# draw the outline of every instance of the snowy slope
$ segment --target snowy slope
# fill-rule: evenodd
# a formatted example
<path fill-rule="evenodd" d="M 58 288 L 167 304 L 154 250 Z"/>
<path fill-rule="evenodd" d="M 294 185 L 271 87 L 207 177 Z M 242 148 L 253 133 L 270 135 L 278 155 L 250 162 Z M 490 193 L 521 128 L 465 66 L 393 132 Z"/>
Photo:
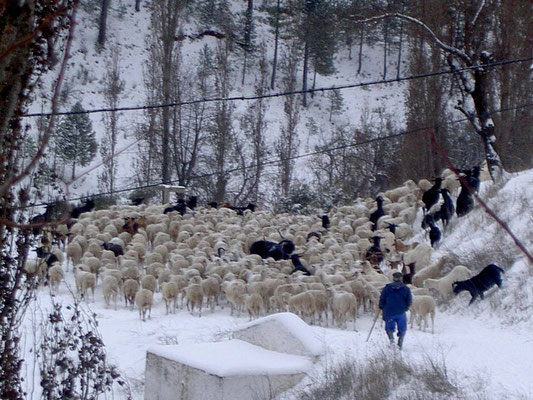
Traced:
<path fill-rule="evenodd" d="M 408 331 L 402 355 L 408 362 L 423 363 L 430 359 L 437 363 L 444 362 L 448 371 L 466 394 L 466 399 L 533 399 L 533 381 L 530 376 L 533 365 L 533 342 L 531 334 L 533 327 L 533 267 L 481 208 L 477 206 L 471 214 L 460 220 L 455 219 L 434 257 L 438 258 L 443 252 L 453 250 L 462 262 L 477 271 L 481 267 L 467 259 L 472 252 L 494 255 L 493 262 L 497 262 L 506 270 L 503 288 L 489 291 L 485 300 L 468 307 L 469 295 L 462 293 L 447 304 L 439 305 L 435 321 L 435 333 L 423 332 L 415 328 Z M 146 350 L 155 345 L 179 344 L 184 345 L 231 339 L 231 333 L 248 321 L 247 316 L 230 316 L 229 306 L 216 308 L 214 313 L 205 310 L 201 318 L 192 315 L 184 309 L 173 315 L 165 315 L 165 307 L 160 293 L 156 293 L 152 317 L 145 322 L 140 321 L 138 312 L 126 309 L 120 300 L 117 310 L 105 308 L 100 287 L 94 301 L 85 306 L 96 315 L 110 362 L 116 364 L 131 388 L 134 399 L 143 399 L 143 380 Z M 362 365 L 377 353 L 391 350 L 386 348 L 387 338 L 379 322 L 367 343 L 366 339 L 372 324 L 372 314 L 363 314 L 358 317 L 355 326 L 349 322 L 346 330 L 316 326 L 312 327 L 315 337 L 326 346 L 326 356 L 321 360 L 312 373 L 297 386 L 297 391 L 322 380 L 326 370 L 335 364 L 349 358 Z M 498 192 L 490 182 L 482 183 L 481 195 L 530 251 L 533 247 L 533 233 L 530 229 L 533 169 L 513 176 Z M 23 340 L 27 362 L 25 368 L 27 372 L 26 383 L 38 399 L 39 379 L 32 367 L 32 355 L 28 353 L 35 339 L 31 329 L 30 319 L 38 321 L 43 317 L 40 311 L 29 313 Z M 46 287 L 39 291 L 37 302 L 32 305 L 31 310 L 44 310 L 51 301 Z M 62 284 L 55 299 L 64 306 L 72 303 L 72 295 L 67 285 Z M 281 395 L 283 400 L 295 399 L 294 391 Z M 65 280 L 74 288 L 71 270 Z M 118 388 L 114 397 L 121 400 L 124 396 Z M 504 259 L 496 258 L 499 251 L 508 253 Z M 418 231 L 415 237 L 423 237 Z M 401 390 L 413 390 L 412 386 Z"/>
<path fill-rule="evenodd" d="M 121 76 L 125 81 L 125 90 L 119 102 L 119 107 L 133 107 L 146 105 L 146 93 L 143 78 L 143 70 L 148 51 L 146 38 L 150 24 L 150 12 L 142 3 L 141 12 L 134 12 L 133 3 L 123 1 L 111 2 L 108 23 L 106 48 L 99 52 L 95 48 L 98 32 L 98 12 L 89 12 L 83 7 L 79 7 L 72 49 L 63 86 L 70 94 L 66 104 L 61 105 L 60 111 L 68 111 L 76 101 L 81 101 L 85 110 L 107 108 L 103 97 L 104 79 L 114 51 L 120 53 Z M 344 109 L 340 115 L 336 115 L 329 121 L 329 105 L 328 92 L 318 92 L 311 98 L 307 109 L 302 109 L 298 129 L 301 146 L 298 154 L 310 152 L 319 139 L 308 127 L 312 119 L 321 135 L 327 138 L 336 127 L 348 124 L 355 126 L 360 125 L 362 116 L 379 126 L 378 110 L 394 116 L 394 120 L 398 127 L 402 127 L 405 82 L 375 85 L 362 88 L 351 88 L 342 90 Z M 383 55 L 381 46 L 371 47 L 365 46 L 363 53 L 363 66 L 361 74 L 357 74 L 357 58 L 348 59 L 348 48 L 341 48 L 336 59 L 337 73 L 327 77 L 317 76 L 316 88 L 324 88 L 380 80 L 383 72 Z M 137 150 L 133 133 L 137 125 L 144 122 L 143 112 L 138 110 L 119 112 L 119 129 L 121 133 L 118 144 L 118 189 L 131 188 L 133 175 L 132 162 Z M 69 188 L 69 198 L 98 193 L 98 175 L 101 171 L 102 160 L 99 153 L 94 161 L 85 168 L 78 168 L 79 177 Z M 267 143 L 271 143 L 278 137 L 283 124 L 283 97 L 268 98 L 266 118 L 268 125 Z M 201 40 L 188 39 L 182 42 L 183 64 L 195 69 L 197 55 L 204 45 L 215 46 L 216 39 L 207 37 Z M 49 104 L 41 99 L 48 99 L 58 71 L 52 71 L 42 79 L 42 85 L 29 112 L 45 112 L 49 110 Z M 255 73 L 248 73 L 245 85 L 241 84 L 240 62 L 234 65 L 234 73 L 230 97 L 254 95 Z M 258 38 L 266 43 L 268 60 L 272 61 L 273 47 L 273 36 L 268 27 L 258 22 Z M 103 113 L 90 113 L 97 140 L 102 140 L 104 134 Z M 240 116 L 248 105 L 246 101 L 235 101 L 234 127 L 238 132 Z M 308 158 L 297 159 L 296 177 L 304 179 L 309 175 L 305 167 Z M 388 79 L 396 73 L 397 52 L 394 48 L 389 56 Z M 199 30 L 192 19 L 185 28 L 186 32 L 195 33 Z M 242 10 L 245 4 L 241 2 L 233 2 L 234 11 Z M 280 83 L 270 94 L 282 92 Z M 297 90 L 302 82 L 299 76 Z M 282 74 L 279 70 L 278 83 Z M 311 85 L 312 76 L 308 78 Z"/>

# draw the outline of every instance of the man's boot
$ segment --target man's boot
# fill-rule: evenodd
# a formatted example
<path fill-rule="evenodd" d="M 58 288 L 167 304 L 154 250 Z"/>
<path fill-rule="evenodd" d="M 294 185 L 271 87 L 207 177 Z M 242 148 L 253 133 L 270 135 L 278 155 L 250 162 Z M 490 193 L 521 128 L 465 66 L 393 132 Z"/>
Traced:
<path fill-rule="evenodd" d="M 400 350 L 402 349 L 404 337 L 405 337 L 405 333 L 402 333 L 404 334 L 398 336 L 398 346 Z"/>
<path fill-rule="evenodd" d="M 394 332 L 390 331 L 386 331 L 388 337 L 390 341 L 390 344 L 393 345 L 394 345 Z"/>

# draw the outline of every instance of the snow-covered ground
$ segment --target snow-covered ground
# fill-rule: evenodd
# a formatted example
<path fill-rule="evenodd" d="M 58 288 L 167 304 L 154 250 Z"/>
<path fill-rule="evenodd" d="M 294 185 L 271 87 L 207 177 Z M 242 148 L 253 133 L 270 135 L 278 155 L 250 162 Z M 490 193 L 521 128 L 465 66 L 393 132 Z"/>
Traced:
<path fill-rule="evenodd" d="M 473 212 L 462 220 L 455 220 L 452 226 L 445 234 L 440 249 L 433 254 L 434 259 L 452 250 L 465 265 L 474 251 L 490 254 L 497 251 L 506 252 L 505 260 L 513 260 L 508 264 L 499 264 L 506 270 L 503 288 L 489 291 L 485 300 L 467 306 L 470 296 L 466 293 L 461 293 L 447 304 L 439 305 L 436 317 L 434 334 L 418 330 L 416 326 L 408 331 L 402 355 L 406 360 L 416 363 L 429 359 L 445 363 L 449 373 L 456 378 L 468 399 L 533 399 L 533 337 L 531 333 L 533 329 L 533 267 L 509 238 L 477 205 Z M 231 339 L 231 333 L 249 321 L 247 316 L 230 316 L 229 307 L 217 307 L 214 313 L 204 309 L 202 316 L 192 315 L 184 309 L 173 315 L 165 315 L 165 308 L 160 293 L 156 293 L 151 319 L 142 322 L 137 311 L 126 309 L 120 299 L 117 310 L 105 308 L 101 289 L 97 288 L 95 302 L 90 302 L 87 306 L 96 316 L 110 362 L 116 364 L 123 376 L 128 382 L 135 399 L 142 399 L 146 350 L 153 345 L 177 344 L 184 345 L 226 340 Z M 368 341 L 366 341 L 373 319 L 369 313 L 358 316 L 355 326 L 348 322 L 348 329 L 342 330 L 335 327 L 312 326 L 313 333 L 326 347 L 326 355 L 316 366 L 310 377 L 303 380 L 298 387 L 303 388 L 319 379 L 325 368 L 350 356 L 358 363 L 363 363 L 386 346 L 387 340 L 380 320 Z M 489 183 L 482 183 L 481 194 L 504 221 L 531 252 L 533 242 L 531 200 L 533 196 L 533 170 L 514 175 L 503 188 L 496 192 Z M 32 330 L 28 328 L 23 335 L 26 358 L 26 383 L 37 399 L 39 377 L 33 371 L 29 350 L 34 340 Z M 48 288 L 41 288 L 37 302 L 31 306 L 31 310 L 44 310 L 50 302 Z M 62 284 L 55 300 L 64 305 L 72 303 L 72 294 L 66 284 Z M 31 327 L 30 319 L 40 320 L 41 312 L 29 311 L 26 327 Z M 71 270 L 65 280 L 74 288 Z M 285 394 L 283 400 L 295 399 L 295 394 Z M 123 394 L 115 392 L 115 399 L 123 398 Z"/>

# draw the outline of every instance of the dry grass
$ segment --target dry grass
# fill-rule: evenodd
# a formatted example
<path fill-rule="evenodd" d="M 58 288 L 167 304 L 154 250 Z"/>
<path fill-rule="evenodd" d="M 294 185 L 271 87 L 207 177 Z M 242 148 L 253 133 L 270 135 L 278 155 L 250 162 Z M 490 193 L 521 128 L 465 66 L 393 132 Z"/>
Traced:
<path fill-rule="evenodd" d="M 342 400 L 346 399 L 369 400 L 397 399 L 414 400 L 439 399 L 454 399 L 465 398 L 459 384 L 449 372 L 444 361 L 437 361 L 427 358 L 420 364 L 405 360 L 399 352 L 386 348 L 378 352 L 364 363 L 349 359 L 328 369 L 306 389 L 294 396 L 299 400 Z"/>

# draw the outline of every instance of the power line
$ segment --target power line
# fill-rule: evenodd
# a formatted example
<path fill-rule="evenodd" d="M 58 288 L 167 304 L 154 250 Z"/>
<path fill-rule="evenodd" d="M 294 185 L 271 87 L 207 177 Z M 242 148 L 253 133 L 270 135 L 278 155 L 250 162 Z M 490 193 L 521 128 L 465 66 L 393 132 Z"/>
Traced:
<path fill-rule="evenodd" d="M 246 101 L 280 97 L 299 94 L 331 91 L 363 87 L 414 80 L 472 70 L 479 68 L 486 68 L 495 67 L 518 63 L 533 60 L 533 57 L 507 60 L 456 69 L 448 69 L 439 71 L 389 79 L 379 80 L 350 84 L 303 90 L 299 90 L 260 95 L 248 96 L 219 97 L 189 100 L 190 101 L 175 102 L 163 104 L 123 107 L 107 108 L 101 108 L 89 110 L 77 111 L 64 111 L 53 113 L 32 113 L 20 115 L 25 118 L 34 117 L 48 117 L 54 115 L 66 115 L 87 114 L 109 112 L 134 111 L 156 109 L 189 105 L 212 102 L 235 101 Z"/>
<path fill-rule="evenodd" d="M 255 164 L 242 167 L 238 167 L 222 171 L 199 175 L 191 176 L 190 180 L 196 180 L 222 174 L 226 174 L 252 168 L 267 166 L 278 164 L 284 161 L 300 159 L 333 151 L 362 146 L 382 141 L 394 139 L 404 136 L 435 128 L 469 121 L 467 117 L 430 126 L 416 128 L 398 133 L 370 139 L 354 143 L 350 143 L 344 145 L 326 148 L 319 150 L 305 153 L 282 159 L 268 160 L 260 164 Z M 115 194 L 139 190 L 149 189 L 163 184 L 159 182 L 157 183 L 144 185 L 131 188 L 127 188 L 93 194 L 89 196 L 84 196 L 64 200 L 69 202 L 82 200 L 88 197 L 94 198 L 97 197 L 109 196 Z M 532 107 L 533 103 L 528 103 L 517 106 L 493 111 L 489 114 L 491 115 L 511 111 Z M 52 203 L 44 203 L 23 207 L 24 208 L 46 206 Z M 178 183 L 180 180 L 173 180 L 164 184 L 171 184 Z"/>

